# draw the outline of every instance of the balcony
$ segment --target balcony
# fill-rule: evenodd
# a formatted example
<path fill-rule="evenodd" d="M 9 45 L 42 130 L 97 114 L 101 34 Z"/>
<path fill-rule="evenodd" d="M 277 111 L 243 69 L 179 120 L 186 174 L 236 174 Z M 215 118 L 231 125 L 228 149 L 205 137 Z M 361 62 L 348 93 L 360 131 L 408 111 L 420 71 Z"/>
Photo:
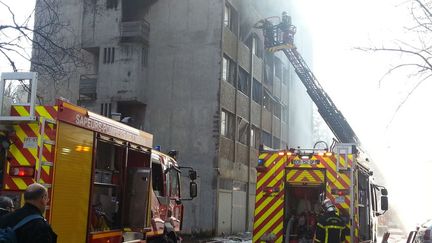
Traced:
<path fill-rule="evenodd" d="M 136 42 L 148 44 L 149 38 L 150 27 L 148 22 L 144 20 L 140 20 L 138 21 L 125 21 L 121 22 L 120 29 L 120 36 L 121 42 L 126 43 Z"/>
<path fill-rule="evenodd" d="M 82 101 L 93 101 L 97 99 L 97 81 L 98 77 L 97 74 L 87 74 L 85 75 L 81 75 L 80 79 L 79 88 L 79 100 Z"/>

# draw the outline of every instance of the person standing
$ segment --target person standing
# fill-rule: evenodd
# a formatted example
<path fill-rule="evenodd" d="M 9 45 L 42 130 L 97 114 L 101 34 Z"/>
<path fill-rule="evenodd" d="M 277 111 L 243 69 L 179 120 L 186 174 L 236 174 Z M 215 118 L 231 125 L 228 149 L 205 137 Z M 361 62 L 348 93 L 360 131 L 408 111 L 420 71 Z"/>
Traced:
<path fill-rule="evenodd" d="M 43 217 L 44 214 L 49 201 L 47 189 L 42 185 L 38 183 L 35 183 L 28 186 L 28 187 L 24 193 L 24 199 L 25 203 L 23 207 L 0 218 L 0 228 L 12 228 L 29 215 L 38 215 L 42 217 L 31 220 L 15 231 L 18 243 L 57 243 L 57 236 Z"/>
<path fill-rule="evenodd" d="M 0 217 L 5 215 L 13 211 L 14 207 L 13 200 L 8 197 L 4 196 L 0 196 Z"/>
<path fill-rule="evenodd" d="M 336 208 L 333 204 L 329 199 L 325 199 L 322 203 L 323 214 L 318 218 L 316 230 L 314 240 L 314 242 L 323 243 L 339 243 L 344 242 L 347 231 L 346 223 L 344 221 L 337 213 Z"/>

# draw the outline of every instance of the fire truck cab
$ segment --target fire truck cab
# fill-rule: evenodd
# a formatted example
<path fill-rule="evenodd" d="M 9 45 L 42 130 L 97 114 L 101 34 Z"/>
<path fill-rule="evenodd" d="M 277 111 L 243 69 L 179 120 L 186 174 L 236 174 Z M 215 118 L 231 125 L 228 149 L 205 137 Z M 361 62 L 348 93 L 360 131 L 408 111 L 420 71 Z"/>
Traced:
<path fill-rule="evenodd" d="M 1 194 L 13 198 L 16 207 L 23 204 L 23 191 L 31 184 L 35 182 L 45 185 L 48 189 L 50 200 L 45 216 L 59 237 L 57 242 L 109 242 L 113 243 L 128 242 L 177 241 L 176 233 L 181 230 L 183 219 L 183 207 L 182 200 L 189 200 L 197 196 L 196 171 L 189 167 L 180 167 L 176 159 L 177 151 L 171 151 L 167 154 L 153 149 L 153 135 L 100 115 L 60 99 L 52 106 L 36 105 L 37 73 L 2 73 L 0 83 L 0 142 Z M 190 182 L 189 197 L 183 198 L 181 192 L 181 172 L 187 170 Z"/>

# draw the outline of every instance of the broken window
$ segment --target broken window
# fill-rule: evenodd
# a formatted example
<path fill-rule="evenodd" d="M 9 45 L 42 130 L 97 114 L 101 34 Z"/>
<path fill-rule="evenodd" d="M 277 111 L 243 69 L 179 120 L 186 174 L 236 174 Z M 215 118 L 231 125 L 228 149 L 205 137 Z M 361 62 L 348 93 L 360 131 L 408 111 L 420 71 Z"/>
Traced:
<path fill-rule="evenodd" d="M 287 106 L 283 106 L 282 111 L 282 121 L 287 123 L 288 121 L 289 112 L 288 114 L 288 108 Z"/>
<path fill-rule="evenodd" d="M 261 143 L 265 145 L 266 146 L 270 147 L 272 146 L 271 143 L 272 138 L 271 134 L 264 131 L 262 131 L 262 138 Z"/>
<path fill-rule="evenodd" d="M 263 105 L 265 109 L 271 112 L 272 112 L 272 102 L 273 104 L 272 99 L 270 93 L 267 89 L 265 89 L 263 95 Z"/>
<path fill-rule="evenodd" d="M 238 90 L 239 90 L 243 93 L 248 96 L 250 95 L 250 76 L 244 69 L 240 68 L 239 70 L 238 83 Z"/>
<path fill-rule="evenodd" d="M 259 104 L 263 103 L 262 102 L 262 84 L 255 79 L 254 78 L 253 87 L 253 100 Z"/>
<path fill-rule="evenodd" d="M 265 79 L 264 79 L 267 84 L 272 85 L 273 83 L 273 67 L 269 65 L 266 65 L 265 68 Z"/>
<path fill-rule="evenodd" d="M 279 78 L 280 79 L 282 79 L 282 63 L 280 59 L 276 57 L 275 60 L 275 76 Z"/>
<path fill-rule="evenodd" d="M 286 68 L 283 68 L 283 75 L 282 82 L 285 84 L 287 84 L 289 79 L 289 75 L 290 76 L 288 67 L 284 67 Z"/>
<path fill-rule="evenodd" d="M 248 144 L 249 128 L 249 124 L 247 121 L 240 117 L 238 117 L 237 120 L 238 127 L 239 133 L 239 142 L 246 145 Z"/>
<path fill-rule="evenodd" d="M 237 33 L 237 14 L 234 8 L 231 6 L 227 4 L 226 3 L 224 10 L 224 26 L 228 28 L 230 30 L 235 34 Z"/>
<path fill-rule="evenodd" d="M 231 139 L 234 139 L 234 115 L 226 111 L 222 110 L 221 115 L 221 135 Z"/>
<path fill-rule="evenodd" d="M 280 149 L 280 139 L 278 137 L 274 136 L 273 137 L 273 147 L 271 148 L 276 149 Z"/>
<path fill-rule="evenodd" d="M 223 60 L 222 67 L 223 65 L 222 72 L 222 79 L 233 85 L 234 85 L 235 75 L 235 64 L 228 56 L 224 55 Z"/>
<path fill-rule="evenodd" d="M 252 126 L 250 132 L 251 132 L 250 139 L 250 146 L 255 148 L 258 149 L 259 149 L 260 141 L 260 129 L 254 126 Z"/>
<path fill-rule="evenodd" d="M 259 43 L 259 38 L 254 34 L 248 39 L 247 43 L 247 47 L 248 46 L 252 53 L 253 54 L 258 57 L 261 57 L 261 53 Z"/>
<path fill-rule="evenodd" d="M 281 105 L 278 101 L 274 101 L 273 107 L 274 113 L 274 114 L 277 118 L 281 119 Z"/>

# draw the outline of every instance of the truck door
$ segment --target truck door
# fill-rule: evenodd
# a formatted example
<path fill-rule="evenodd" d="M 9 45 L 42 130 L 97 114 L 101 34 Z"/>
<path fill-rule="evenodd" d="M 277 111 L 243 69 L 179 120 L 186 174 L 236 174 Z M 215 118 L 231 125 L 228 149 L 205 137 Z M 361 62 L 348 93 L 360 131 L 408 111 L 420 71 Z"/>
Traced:
<path fill-rule="evenodd" d="M 183 209 L 183 204 L 181 204 L 180 197 L 180 174 L 178 169 L 174 167 L 174 163 L 171 159 L 169 164 L 173 167 L 169 171 L 169 194 L 170 202 L 168 215 L 168 219 L 170 222 L 174 227 L 176 231 L 180 230 L 181 218 L 182 213 Z"/>
<path fill-rule="evenodd" d="M 143 228 L 147 226 L 148 220 L 148 214 L 149 192 L 150 172 L 151 174 L 150 168 L 128 168 L 128 172 L 127 193 L 126 202 L 127 212 L 125 225 L 126 225 L 130 228 Z"/>
<path fill-rule="evenodd" d="M 371 201 L 369 184 L 369 175 L 359 170 L 358 177 L 358 193 L 359 227 L 359 236 L 361 241 L 371 240 L 371 231 L 373 223 L 372 224 L 371 209 L 372 203 Z"/>
<path fill-rule="evenodd" d="M 152 160 L 151 158 L 152 164 L 152 172 L 151 170 L 152 181 L 151 181 L 153 192 L 152 204 L 151 208 L 153 217 L 154 226 L 157 230 L 162 232 L 164 228 L 164 223 L 167 217 L 169 201 L 169 193 L 168 189 L 169 181 L 169 176 L 164 173 L 165 169 L 166 169 L 163 163 L 162 157 L 156 154 L 152 153 Z"/>

